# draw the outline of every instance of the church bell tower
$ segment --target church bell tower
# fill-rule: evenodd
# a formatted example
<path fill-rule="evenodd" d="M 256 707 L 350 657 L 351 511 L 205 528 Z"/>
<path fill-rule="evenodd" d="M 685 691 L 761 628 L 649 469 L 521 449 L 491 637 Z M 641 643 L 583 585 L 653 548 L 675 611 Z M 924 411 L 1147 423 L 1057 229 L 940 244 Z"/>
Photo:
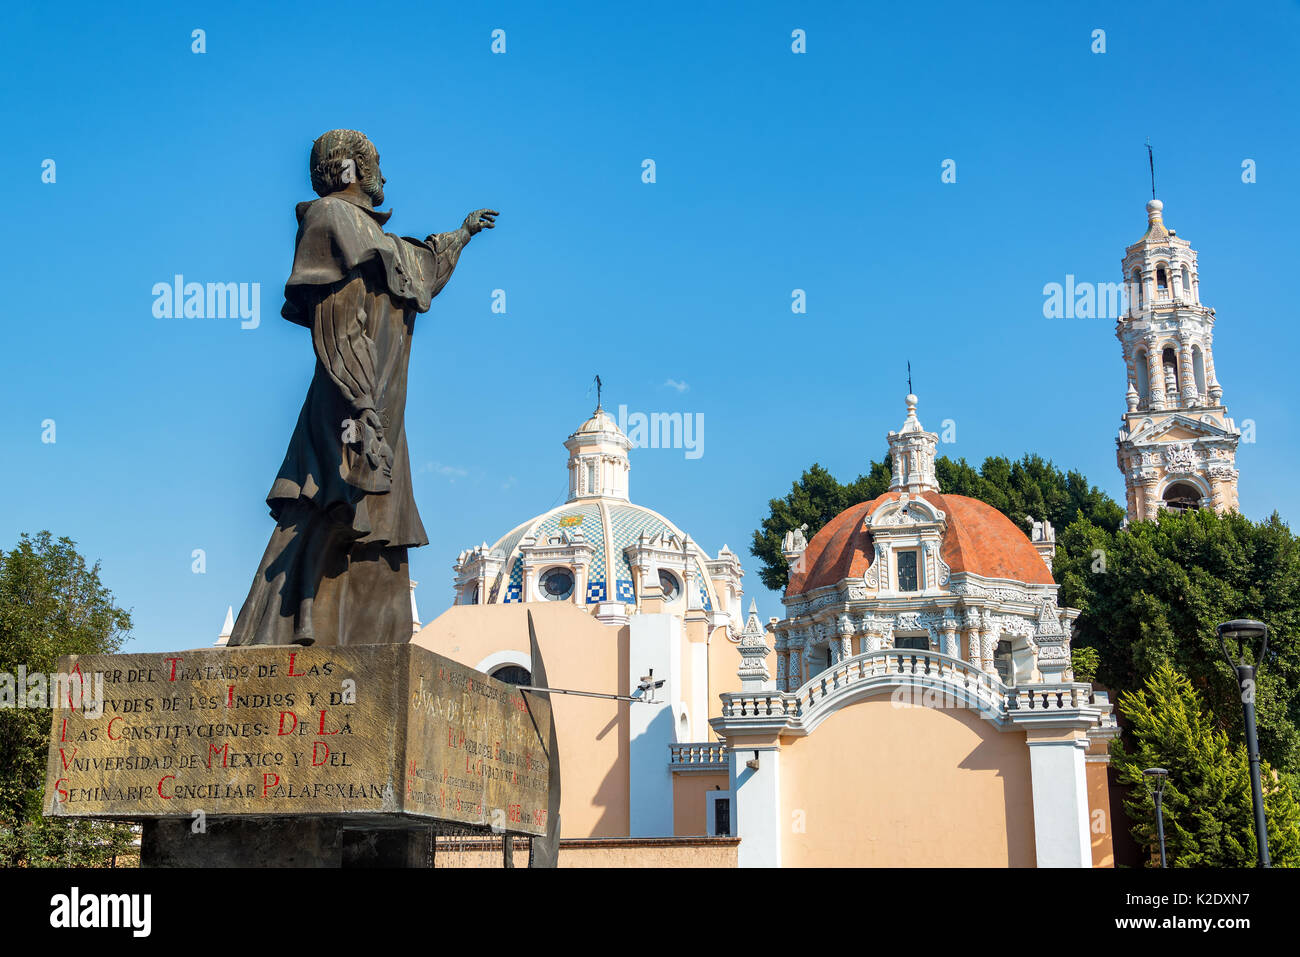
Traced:
<path fill-rule="evenodd" d="M 1117 463 L 1125 477 L 1128 521 L 1154 520 L 1160 509 L 1212 508 L 1221 513 L 1238 509 L 1236 451 L 1240 434 L 1223 404 L 1223 392 L 1215 373 L 1212 346 L 1215 312 L 1200 303 L 1197 252 L 1163 222 L 1163 202 L 1153 199 L 1147 203 L 1148 227 L 1144 235 L 1126 250 L 1122 265 L 1127 294 L 1127 309 L 1116 325 L 1127 371 L 1126 409 L 1117 440 Z"/>

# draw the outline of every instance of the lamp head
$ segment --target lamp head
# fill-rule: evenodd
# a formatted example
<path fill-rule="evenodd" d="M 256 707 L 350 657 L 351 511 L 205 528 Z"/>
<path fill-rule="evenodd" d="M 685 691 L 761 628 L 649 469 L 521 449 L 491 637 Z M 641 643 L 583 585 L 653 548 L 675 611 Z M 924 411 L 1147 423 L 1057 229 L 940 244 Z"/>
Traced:
<path fill-rule="evenodd" d="M 1233 669 L 1253 664 L 1257 667 L 1262 665 L 1267 649 L 1267 625 L 1259 621 L 1244 619 L 1239 619 L 1226 622 L 1216 627 L 1224 657 Z M 1247 648 L 1251 652 L 1250 657 L 1254 662 L 1247 660 Z M 1230 645 L 1235 645 L 1235 653 L 1230 649 Z"/>
<path fill-rule="evenodd" d="M 1162 794 L 1169 773 L 1166 769 L 1158 767 L 1153 767 L 1144 770 L 1142 773 L 1146 778 L 1149 786 L 1157 796 Z"/>

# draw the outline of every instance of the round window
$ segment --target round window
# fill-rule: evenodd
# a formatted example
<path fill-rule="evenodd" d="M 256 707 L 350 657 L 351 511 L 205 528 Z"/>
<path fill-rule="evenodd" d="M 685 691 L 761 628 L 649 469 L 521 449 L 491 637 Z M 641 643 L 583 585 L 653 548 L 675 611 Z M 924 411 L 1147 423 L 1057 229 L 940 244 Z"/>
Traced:
<path fill-rule="evenodd" d="M 540 583 L 542 593 L 545 600 L 558 601 L 565 600 L 572 595 L 574 588 L 574 576 L 570 570 L 562 568 L 557 568 L 547 571 L 542 577 Z"/>
<path fill-rule="evenodd" d="M 676 599 L 680 593 L 680 584 L 677 578 L 672 574 L 666 571 L 660 570 L 658 574 L 662 594 L 665 601 L 672 601 Z"/>

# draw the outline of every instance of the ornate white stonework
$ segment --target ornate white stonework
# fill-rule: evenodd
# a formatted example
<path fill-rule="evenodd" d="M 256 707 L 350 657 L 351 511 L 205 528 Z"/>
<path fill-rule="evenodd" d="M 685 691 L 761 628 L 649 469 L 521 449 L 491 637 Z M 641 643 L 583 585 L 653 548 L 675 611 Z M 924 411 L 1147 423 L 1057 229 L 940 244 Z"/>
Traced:
<path fill-rule="evenodd" d="M 1212 343 L 1215 312 L 1200 303 L 1197 255 L 1188 242 L 1164 226 L 1160 200 L 1148 202 L 1148 231 L 1125 252 L 1123 272 L 1129 295 L 1129 312 L 1118 321 L 1116 333 L 1122 345 L 1127 371 L 1126 410 L 1117 441 L 1117 462 L 1126 479 L 1128 521 L 1154 519 L 1161 508 L 1211 507 L 1220 512 L 1237 509 L 1237 472 L 1233 464 L 1240 433 L 1226 411 L 1214 367 Z"/>
<path fill-rule="evenodd" d="M 889 432 L 888 439 L 892 463 L 891 490 L 906 490 L 914 495 L 924 491 L 938 491 L 938 484 L 935 474 L 935 451 L 939 435 L 923 430 L 916 414 L 917 396 L 910 394 L 906 397 L 907 413 L 904 424 L 898 432 Z"/>
<path fill-rule="evenodd" d="M 863 520 L 863 530 L 871 533 L 872 559 L 865 573 L 785 597 L 786 618 L 773 623 L 777 690 L 793 692 L 828 667 L 855 655 L 924 642 L 933 651 L 964 659 L 987 674 L 1002 671 L 1015 686 L 1061 680 L 1068 675 L 1070 625 L 1079 611 L 1057 608 L 1057 585 L 988 578 L 970 571 L 954 573 L 940 555 L 950 520 L 944 510 L 920 496 L 922 491 L 939 492 L 932 468 L 937 436 L 923 430 L 915 415 L 916 396 L 908 396 L 908 417 L 902 430 L 888 434 L 898 476 L 899 458 L 906 455 L 910 478 L 896 485 L 897 498 L 883 502 Z M 1032 545 L 1050 569 L 1056 538 L 1049 522 L 1031 522 Z M 916 580 L 910 588 L 899 587 L 899 552 L 915 553 Z"/>

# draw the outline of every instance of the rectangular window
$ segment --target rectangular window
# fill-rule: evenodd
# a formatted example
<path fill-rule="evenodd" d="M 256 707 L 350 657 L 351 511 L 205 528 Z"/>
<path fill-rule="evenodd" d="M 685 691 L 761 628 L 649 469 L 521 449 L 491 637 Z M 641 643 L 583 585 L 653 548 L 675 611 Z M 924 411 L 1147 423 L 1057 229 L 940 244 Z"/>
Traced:
<path fill-rule="evenodd" d="M 911 592 L 918 590 L 918 574 L 917 551 L 902 551 L 897 553 L 897 563 L 898 591 Z"/>
<path fill-rule="evenodd" d="M 713 802 L 714 818 L 713 836 L 731 836 L 730 810 L 731 812 L 730 798 L 718 798 Z"/>
<path fill-rule="evenodd" d="M 995 667 L 1002 682 L 1009 687 L 1014 685 L 1014 670 L 1011 641 L 1006 640 L 998 640 L 995 652 Z"/>
<path fill-rule="evenodd" d="M 929 650 L 930 646 L 929 640 L 927 636 L 900 636 L 895 638 L 895 648 L 899 649 L 918 650 Z"/>

